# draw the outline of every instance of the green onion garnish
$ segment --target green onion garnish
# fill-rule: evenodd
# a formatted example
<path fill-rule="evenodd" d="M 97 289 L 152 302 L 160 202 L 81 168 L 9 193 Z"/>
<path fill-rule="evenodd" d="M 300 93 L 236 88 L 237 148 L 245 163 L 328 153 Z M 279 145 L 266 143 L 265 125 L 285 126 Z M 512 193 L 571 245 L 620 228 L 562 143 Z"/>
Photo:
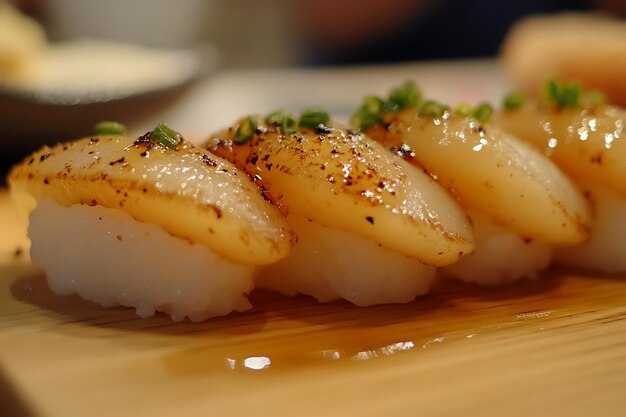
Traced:
<path fill-rule="evenodd" d="M 557 104 L 558 108 L 575 107 L 580 105 L 581 97 L 582 95 L 580 82 L 573 82 L 567 85 L 560 81 L 553 78 L 548 81 L 544 89 L 543 96 L 544 100 L 551 101 Z"/>
<path fill-rule="evenodd" d="M 362 131 L 369 129 L 373 125 L 383 123 L 383 113 L 395 113 L 406 108 L 418 108 L 422 101 L 422 95 L 420 90 L 413 81 L 406 81 L 403 85 L 392 90 L 387 99 L 383 101 L 380 97 L 374 96 L 366 96 L 361 107 L 351 116 L 351 125 L 356 128 Z"/>
<path fill-rule="evenodd" d="M 256 131 L 258 124 L 256 118 L 249 116 L 242 120 L 239 125 L 235 133 L 234 140 L 235 143 L 241 145 L 246 143 L 252 138 Z"/>
<path fill-rule="evenodd" d="M 599 105 L 606 103 L 606 97 L 604 93 L 598 90 L 593 90 L 583 93 L 581 101 L 588 105 L 594 106 Z"/>
<path fill-rule="evenodd" d="M 292 134 L 297 132 L 298 126 L 298 120 L 292 115 L 288 115 L 284 117 L 283 118 L 280 123 L 280 129 L 283 134 Z"/>
<path fill-rule="evenodd" d="M 503 104 L 504 109 L 515 109 L 519 108 L 523 106 L 525 101 L 525 94 L 520 91 L 511 91 L 504 97 Z"/>
<path fill-rule="evenodd" d="M 378 114 L 374 114 L 368 113 L 360 110 L 352 115 L 350 123 L 354 127 L 362 131 L 365 131 L 371 127 L 376 124 L 382 123 L 382 117 Z"/>
<path fill-rule="evenodd" d="M 381 113 L 382 115 L 384 103 L 383 100 L 376 96 L 368 96 L 364 98 L 362 106 L 351 116 L 351 125 L 354 127 L 364 131 L 368 129 L 373 125 L 382 122 Z"/>
<path fill-rule="evenodd" d="M 124 135 L 126 132 L 126 128 L 123 124 L 113 121 L 101 121 L 94 126 L 94 131 L 95 135 Z"/>
<path fill-rule="evenodd" d="M 460 103 L 454 108 L 453 113 L 458 116 L 463 117 L 469 117 L 473 114 L 475 110 L 474 107 L 466 103 Z"/>
<path fill-rule="evenodd" d="M 475 111 L 473 112 L 472 117 L 473 117 L 477 120 L 484 123 L 488 121 L 493 113 L 493 107 L 488 103 L 483 103 L 479 105 L 478 105 Z"/>
<path fill-rule="evenodd" d="M 361 109 L 369 114 L 376 115 L 380 114 L 383 110 L 384 103 L 382 99 L 376 96 L 371 95 L 365 97 Z"/>
<path fill-rule="evenodd" d="M 278 126 L 281 133 L 286 134 L 292 134 L 297 132 L 298 126 L 298 121 L 293 115 L 289 114 L 285 114 L 281 111 L 275 111 L 265 116 L 265 121 L 267 124 L 276 125 Z"/>
<path fill-rule="evenodd" d="M 284 118 L 285 117 L 282 111 L 277 110 L 268 114 L 264 119 L 267 124 L 280 124 Z"/>
<path fill-rule="evenodd" d="M 383 112 L 397 112 L 405 108 L 412 107 L 417 107 L 420 103 L 422 99 L 422 93 L 413 81 L 406 81 L 403 85 L 392 90 L 387 100 L 383 105 Z"/>
<path fill-rule="evenodd" d="M 303 110 L 300 116 L 299 123 L 300 126 L 308 128 L 315 129 L 319 127 L 319 125 L 324 125 L 329 122 L 330 118 L 328 113 L 320 109 L 313 108 Z"/>
<path fill-rule="evenodd" d="M 165 123 L 161 123 L 151 132 L 150 139 L 157 142 L 166 147 L 170 149 L 176 149 L 181 140 L 181 135 L 177 132 L 172 129 Z"/>
<path fill-rule="evenodd" d="M 562 94 L 560 103 L 561 107 L 574 107 L 580 105 L 581 91 L 581 87 L 579 83 L 575 82 L 565 87 Z"/>
<path fill-rule="evenodd" d="M 553 78 L 553 79 L 548 80 L 547 85 L 546 83 L 544 94 L 545 98 L 549 100 L 558 101 L 560 97 L 562 88 L 561 84 L 558 80 Z"/>
<path fill-rule="evenodd" d="M 465 117 L 470 117 L 475 119 L 481 122 L 487 122 L 490 118 L 493 113 L 493 107 L 488 103 L 481 103 L 476 108 L 466 103 L 461 103 L 454 108 L 453 112 L 456 116 Z M 441 115 L 440 110 L 433 106 L 433 114 Z M 422 110 L 423 114 L 428 114 L 429 110 Z"/>
<path fill-rule="evenodd" d="M 436 101 L 432 100 L 428 100 L 423 103 L 419 111 L 421 115 L 424 115 L 432 117 L 439 117 L 443 115 L 448 109 L 448 107 Z"/>

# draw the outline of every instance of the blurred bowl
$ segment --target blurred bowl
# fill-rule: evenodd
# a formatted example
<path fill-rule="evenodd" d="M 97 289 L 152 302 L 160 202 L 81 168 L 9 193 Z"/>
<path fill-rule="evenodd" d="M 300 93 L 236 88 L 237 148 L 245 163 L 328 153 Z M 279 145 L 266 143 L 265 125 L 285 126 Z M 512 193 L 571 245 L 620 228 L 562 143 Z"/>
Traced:
<path fill-rule="evenodd" d="M 0 163 L 6 164 L 15 162 L 28 153 L 45 144 L 50 144 L 82 136 L 93 131 L 94 124 L 102 120 L 114 120 L 132 126 L 135 122 L 160 113 L 175 103 L 197 80 L 210 74 L 216 69 L 218 60 L 216 51 L 210 45 L 189 50 L 167 51 L 167 59 L 159 63 L 176 66 L 173 71 L 164 72 L 165 76 L 147 83 L 101 83 L 89 88 L 78 87 L 71 83 L 65 85 L 28 87 L 23 85 L 0 83 L 0 124 L 2 131 L 0 138 L 3 148 L 0 154 Z M 122 68 L 126 63 L 122 59 L 117 65 Z"/>

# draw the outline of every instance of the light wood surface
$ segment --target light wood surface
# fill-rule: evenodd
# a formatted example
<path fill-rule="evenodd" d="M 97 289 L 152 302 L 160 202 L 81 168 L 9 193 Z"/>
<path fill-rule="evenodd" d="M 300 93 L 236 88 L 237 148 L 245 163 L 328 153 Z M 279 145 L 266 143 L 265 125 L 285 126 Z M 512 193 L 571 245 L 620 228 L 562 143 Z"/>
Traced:
<path fill-rule="evenodd" d="M 200 323 L 173 323 L 164 315 L 142 320 L 127 308 L 106 309 L 74 297 L 57 297 L 48 290 L 44 275 L 29 264 L 24 221 L 18 218 L 4 190 L 0 195 L 0 417 L 25 416 L 63 417 L 138 416 L 408 416 L 626 416 L 626 277 L 599 277 L 553 270 L 538 280 L 492 290 L 450 283 L 410 304 L 361 308 L 344 303 L 319 304 L 306 296 L 292 299 L 269 293 L 253 293 L 254 310 Z M 416 79 L 428 96 L 450 102 L 496 100 L 508 86 L 494 62 L 464 62 L 337 70 L 277 70 L 223 73 L 199 85 L 167 112 L 129 127 L 139 133 L 164 120 L 190 137 L 200 139 L 244 114 L 283 108 L 297 111 L 304 106 L 321 105 L 345 120 L 365 93 L 381 94 L 406 79 Z M 24 253 L 15 257 L 17 247 Z"/>
<path fill-rule="evenodd" d="M 0 416 L 28 415 L 61 417 L 84 416 L 277 416 L 478 415 L 623 416 L 626 410 L 626 280 L 621 277 L 595 277 L 559 271 L 549 272 L 536 281 L 491 290 L 450 284 L 410 304 L 361 308 L 344 303 L 319 304 L 305 297 L 291 299 L 268 293 L 253 293 L 254 310 L 197 324 L 172 322 L 162 315 L 142 320 L 127 308 L 106 309 L 74 297 L 57 297 L 48 290 L 43 274 L 30 265 L 27 254 L 16 256 L 16 248 L 26 249 L 25 226 L 9 202 L 6 191 L 0 191 L 0 201 Z"/>

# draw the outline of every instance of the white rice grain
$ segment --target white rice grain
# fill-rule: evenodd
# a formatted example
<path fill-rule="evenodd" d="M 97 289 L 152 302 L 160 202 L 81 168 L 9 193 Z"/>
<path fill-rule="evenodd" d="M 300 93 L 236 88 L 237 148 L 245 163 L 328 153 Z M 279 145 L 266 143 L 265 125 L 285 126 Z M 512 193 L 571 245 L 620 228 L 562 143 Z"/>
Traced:
<path fill-rule="evenodd" d="M 50 199 L 42 199 L 29 216 L 29 234 L 32 242 L 31 253 L 33 263 L 45 270 L 52 291 L 60 295 L 76 294 L 107 307 L 119 305 L 135 307 L 139 316 L 148 317 L 161 310 L 178 322 L 188 316 L 193 322 L 251 308 L 245 294 L 252 290 L 254 268 L 233 263 L 220 257 L 203 245 L 189 242 L 169 234 L 157 226 L 138 222 L 122 211 L 99 206 L 73 205 L 65 208 Z"/>
<path fill-rule="evenodd" d="M 278 291 L 288 295 L 300 293 L 311 295 L 323 303 L 342 298 L 360 306 L 389 303 L 406 303 L 427 292 L 435 276 L 435 269 L 425 265 L 415 259 L 381 247 L 373 241 L 339 230 L 322 226 L 317 223 L 292 216 L 289 220 L 298 236 L 298 243 L 287 258 L 267 267 L 262 271 L 257 286 Z"/>
<path fill-rule="evenodd" d="M 535 278 L 538 272 L 547 268 L 551 260 L 552 250 L 548 244 L 536 241 L 526 240 L 507 228 L 495 224 L 483 215 L 475 211 L 469 211 L 469 215 L 473 222 L 476 240 L 476 248 L 473 253 L 464 257 L 460 261 L 441 269 L 442 275 L 456 278 L 466 282 L 488 285 L 495 285 L 513 281 L 523 278 Z"/>
<path fill-rule="evenodd" d="M 591 186 L 587 185 L 587 189 L 591 190 L 588 194 L 594 210 L 595 220 L 592 230 L 590 239 L 586 242 L 575 247 L 567 247 L 559 248 L 555 253 L 555 259 L 558 264 L 606 273 L 622 273 L 626 271 L 626 200 L 615 192 L 598 185 Z"/>

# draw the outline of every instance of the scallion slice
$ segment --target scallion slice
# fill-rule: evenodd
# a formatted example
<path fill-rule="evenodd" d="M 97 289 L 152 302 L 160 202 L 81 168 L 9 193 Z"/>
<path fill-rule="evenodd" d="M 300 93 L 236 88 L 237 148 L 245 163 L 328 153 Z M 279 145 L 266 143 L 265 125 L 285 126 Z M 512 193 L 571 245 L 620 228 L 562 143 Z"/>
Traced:
<path fill-rule="evenodd" d="M 523 106 L 525 101 L 525 94 L 520 91 L 511 91 L 504 97 L 503 102 L 503 108 L 510 110 L 519 108 Z"/>
<path fill-rule="evenodd" d="M 544 88 L 543 99 L 545 100 L 554 102 L 559 108 L 574 107 L 579 106 L 581 102 L 582 92 L 581 85 L 577 82 L 573 82 L 569 84 L 566 84 L 554 78 L 549 80 Z"/>
<path fill-rule="evenodd" d="M 265 115 L 265 119 L 264 119 L 267 124 L 281 124 L 281 123 L 284 118 L 285 117 L 283 112 L 279 110 L 269 113 L 266 117 Z"/>
<path fill-rule="evenodd" d="M 302 111 L 299 121 L 299 125 L 306 128 L 316 129 L 320 125 L 325 125 L 329 122 L 330 118 L 328 113 L 320 109 L 316 108 L 310 108 Z"/>
<path fill-rule="evenodd" d="M 382 122 L 382 115 L 384 104 L 383 100 L 376 96 L 371 95 L 364 98 L 362 106 L 351 116 L 351 125 L 356 128 L 365 131 L 375 124 Z"/>
<path fill-rule="evenodd" d="M 423 103 L 419 111 L 420 114 L 432 117 L 441 117 L 448 109 L 448 107 L 436 101 L 432 100 L 428 100 Z"/>
<path fill-rule="evenodd" d="M 419 89 L 413 81 L 406 81 L 403 85 L 392 90 L 387 100 L 383 106 L 383 111 L 388 112 L 396 112 L 405 108 L 416 107 L 420 104 L 422 97 L 421 91 Z"/>
<path fill-rule="evenodd" d="M 583 102 L 587 105 L 594 106 L 604 104 L 606 103 L 606 97 L 604 93 L 598 90 L 592 90 L 584 93 L 581 98 L 581 102 Z"/>
<path fill-rule="evenodd" d="M 242 145 L 248 142 L 254 135 L 258 126 L 256 118 L 250 116 L 243 119 L 240 123 L 235 133 L 234 142 L 239 145 Z"/>
<path fill-rule="evenodd" d="M 491 117 L 493 113 L 493 107 L 488 103 L 480 103 L 476 108 L 472 115 L 475 119 L 483 123 L 488 121 Z"/>
<path fill-rule="evenodd" d="M 458 116 L 463 117 L 469 117 L 473 114 L 475 110 L 474 107 L 469 104 L 465 103 L 460 103 L 454 108 L 453 113 Z"/>
<path fill-rule="evenodd" d="M 126 128 L 123 124 L 113 121 L 101 121 L 94 126 L 94 131 L 95 135 L 124 135 L 126 132 Z"/>
<path fill-rule="evenodd" d="M 151 133 L 150 138 L 153 141 L 157 142 L 166 147 L 170 149 L 176 149 L 182 138 L 180 134 L 174 130 L 164 123 L 161 123 L 155 127 Z"/>
<path fill-rule="evenodd" d="M 280 131 L 284 134 L 292 134 L 297 132 L 298 126 L 298 121 L 294 116 L 290 114 L 283 117 L 280 123 Z"/>

